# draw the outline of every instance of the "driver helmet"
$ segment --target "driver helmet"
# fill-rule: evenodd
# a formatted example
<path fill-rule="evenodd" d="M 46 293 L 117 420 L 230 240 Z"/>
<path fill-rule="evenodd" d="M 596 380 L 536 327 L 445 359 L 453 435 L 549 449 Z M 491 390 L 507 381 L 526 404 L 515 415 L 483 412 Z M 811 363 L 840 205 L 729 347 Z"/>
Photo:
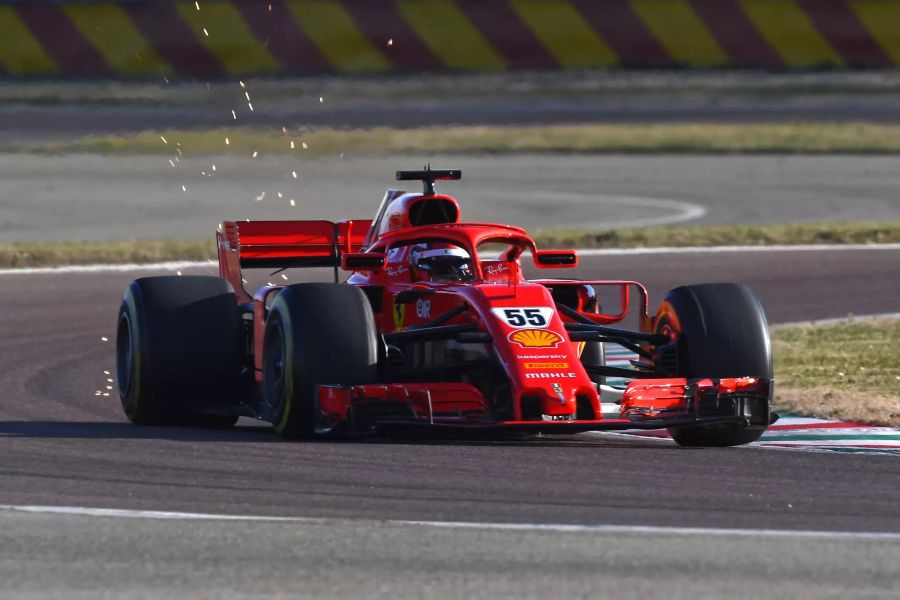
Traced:
<path fill-rule="evenodd" d="M 410 254 L 410 261 L 412 266 L 432 281 L 468 281 L 474 278 L 471 266 L 471 258 L 468 252 L 458 247 L 435 248 L 421 247 L 414 247 Z"/>

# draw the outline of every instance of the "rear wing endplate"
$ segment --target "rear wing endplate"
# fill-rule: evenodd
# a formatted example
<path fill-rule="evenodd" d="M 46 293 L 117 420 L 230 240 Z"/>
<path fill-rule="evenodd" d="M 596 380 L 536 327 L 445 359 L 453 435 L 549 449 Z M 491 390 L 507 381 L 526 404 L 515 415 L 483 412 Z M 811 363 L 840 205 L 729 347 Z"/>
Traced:
<path fill-rule="evenodd" d="M 371 224 L 371 220 L 343 221 L 336 223 L 324 220 L 309 221 L 225 221 L 217 234 L 220 262 L 223 257 L 230 258 L 236 254 L 240 268 L 339 267 L 342 253 L 359 252 Z"/>
<path fill-rule="evenodd" d="M 336 282 L 342 254 L 359 252 L 371 224 L 370 220 L 332 222 L 324 220 L 306 221 L 225 221 L 217 233 L 217 242 L 220 276 L 228 280 L 243 301 L 250 301 L 250 296 L 243 290 L 241 270 L 245 268 L 263 268 L 280 269 L 310 267 L 330 267 L 334 269 Z"/>

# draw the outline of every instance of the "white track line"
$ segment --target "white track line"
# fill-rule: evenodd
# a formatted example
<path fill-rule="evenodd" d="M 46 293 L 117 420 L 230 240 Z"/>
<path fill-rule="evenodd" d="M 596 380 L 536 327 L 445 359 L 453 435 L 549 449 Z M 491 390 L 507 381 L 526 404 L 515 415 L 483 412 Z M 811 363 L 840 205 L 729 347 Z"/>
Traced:
<path fill-rule="evenodd" d="M 200 513 L 56 506 L 15 505 L 0 505 L 0 511 L 80 516 L 165 520 L 234 521 L 258 522 L 303 523 L 318 525 L 353 524 L 376 526 L 408 526 L 429 528 L 483 530 L 528 532 L 532 531 L 570 533 L 623 534 L 740 537 L 779 537 L 837 539 L 881 540 L 900 541 L 900 532 L 888 532 L 752 529 L 624 525 L 588 525 L 474 522 L 406 520 L 333 519 L 304 517 L 252 516 Z"/>
<path fill-rule="evenodd" d="M 885 244 L 777 245 L 759 246 L 755 245 L 729 246 L 691 247 L 608 248 L 604 249 L 581 249 L 577 251 L 580 256 L 617 256 L 663 254 L 706 253 L 775 252 L 844 251 L 875 250 L 880 251 L 900 251 L 900 243 Z M 0 269 L 0 275 L 32 275 L 144 271 L 189 269 L 207 267 L 218 267 L 214 261 L 188 261 L 139 264 L 108 264 L 76 265 L 56 267 L 16 268 Z"/>

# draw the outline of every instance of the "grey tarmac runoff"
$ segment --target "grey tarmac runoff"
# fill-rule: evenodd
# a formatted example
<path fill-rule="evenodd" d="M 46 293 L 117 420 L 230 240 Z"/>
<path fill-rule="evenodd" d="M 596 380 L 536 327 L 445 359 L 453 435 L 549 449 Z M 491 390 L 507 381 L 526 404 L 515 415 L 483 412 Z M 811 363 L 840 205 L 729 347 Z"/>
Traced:
<path fill-rule="evenodd" d="M 0 240 L 9 241 L 209 238 L 221 220 L 371 218 L 386 187 L 403 187 L 393 179 L 396 169 L 418 168 L 429 160 L 434 167 L 462 168 L 463 181 L 446 183 L 437 189 L 459 198 L 464 220 L 509 223 L 529 229 L 563 227 L 595 229 L 668 224 L 720 224 L 887 220 L 900 220 L 900 158 L 893 156 L 769 156 L 625 155 L 407 156 L 303 160 L 288 156 L 221 156 L 187 157 L 172 168 L 166 156 L 23 155 L 7 154 L 0 161 Z"/>
<path fill-rule="evenodd" d="M 163 596 L 460 597 L 746 597 L 768 594 L 789 597 L 896 597 L 900 560 L 900 467 L 893 457 L 825 454 L 765 449 L 684 450 L 651 440 L 596 436 L 457 442 L 414 440 L 289 443 L 249 421 L 228 432 L 136 427 L 125 422 L 113 390 L 101 397 L 113 365 L 114 313 L 125 286 L 137 273 L 0 274 L 4 309 L 0 323 L 0 447 L 0 504 L 7 506 L 67 506 L 248 516 L 301 517 L 299 521 L 273 521 L 88 515 L 0 510 L 0 596 Z M 758 291 L 772 322 L 900 311 L 900 250 L 836 250 L 823 252 L 704 253 L 583 257 L 578 278 L 629 277 L 648 282 L 654 302 L 668 288 L 681 283 L 727 279 L 748 283 Z M 447 523 L 483 523 L 472 527 Z"/>

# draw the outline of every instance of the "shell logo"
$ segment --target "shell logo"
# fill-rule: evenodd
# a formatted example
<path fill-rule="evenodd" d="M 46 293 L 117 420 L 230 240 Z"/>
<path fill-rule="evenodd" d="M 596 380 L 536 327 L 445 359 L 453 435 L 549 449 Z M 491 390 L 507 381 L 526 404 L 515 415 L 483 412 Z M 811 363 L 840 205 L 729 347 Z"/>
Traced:
<path fill-rule="evenodd" d="M 554 348 L 563 341 L 562 337 L 552 331 L 544 329 L 524 329 L 515 331 L 508 335 L 508 340 L 516 343 L 525 348 Z"/>

